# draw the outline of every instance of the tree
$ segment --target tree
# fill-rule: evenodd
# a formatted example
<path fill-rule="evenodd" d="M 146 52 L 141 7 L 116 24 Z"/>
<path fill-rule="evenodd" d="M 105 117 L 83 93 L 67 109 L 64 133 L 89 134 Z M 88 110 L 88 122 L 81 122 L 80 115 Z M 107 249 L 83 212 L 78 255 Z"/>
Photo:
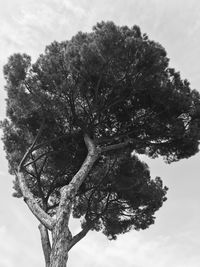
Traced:
<path fill-rule="evenodd" d="M 46 266 L 55 267 L 66 267 L 69 250 L 91 230 L 101 231 L 110 239 L 116 239 L 117 235 L 130 231 L 148 228 L 156 220 L 154 215 L 166 199 L 167 190 L 159 177 L 152 179 L 147 165 L 139 160 L 136 153 L 145 154 L 152 158 L 162 156 L 166 162 L 170 163 L 184 158 L 188 158 L 198 152 L 200 133 L 200 94 L 195 90 L 191 90 L 188 80 L 182 80 L 179 73 L 170 67 L 165 49 L 159 44 L 150 40 L 146 34 L 142 34 L 139 27 L 120 27 L 111 22 L 102 22 L 94 26 L 91 33 L 80 32 L 69 41 L 51 43 L 35 63 L 31 65 L 31 58 L 25 54 L 13 54 L 4 68 L 7 96 L 7 118 L 1 123 L 4 146 L 9 164 L 9 172 L 15 176 L 14 185 L 14 196 L 23 198 L 28 207 L 40 222 L 39 227 Z M 69 217 L 80 218 L 82 230 L 73 236 L 69 228 Z M 52 243 L 49 238 L 50 231 L 52 235 Z"/>

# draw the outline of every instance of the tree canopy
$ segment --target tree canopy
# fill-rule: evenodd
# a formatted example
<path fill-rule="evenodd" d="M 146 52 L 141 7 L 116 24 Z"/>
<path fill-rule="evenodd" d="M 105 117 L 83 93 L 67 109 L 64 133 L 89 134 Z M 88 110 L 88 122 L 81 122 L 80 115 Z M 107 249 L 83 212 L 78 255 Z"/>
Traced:
<path fill-rule="evenodd" d="M 4 74 L 7 81 L 6 90 L 8 95 L 7 100 L 7 118 L 2 122 L 4 146 L 6 150 L 10 173 L 16 175 L 18 166 L 23 162 L 23 173 L 29 188 L 42 209 L 50 215 L 54 215 L 60 202 L 60 190 L 63 186 L 68 185 L 81 166 L 87 155 L 87 148 L 83 139 L 86 133 L 100 150 L 99 156 L 86 178 L 80 186 L 73 201 L 73 216 L 81 219 L 83 229 L 102 230 L 104 234 L 114 240 L 118 234 L 126 232 L 133 228 L 137 230 L 146 228 L 154 222 L 154 214 L 162 205 L 166 198 L 167 189 L 159 177 L 152 179 L 147 165 L 139 160 L 136 153 L 145 154 L 152 158 L 162 156 L 168 163 L 192 156 L 198 152 L 200 133 L 200 95 L 196 90 L 192 90 L 188 81 L 181 79 L 179 72 L 169 66 L 169 60 L 164 49 L 160 44 L 149 39 L 146 34 L 142 34 L 138 25 L 131 28 L 126 26 L 120 27 L 111 22 L 101 22 L 96 25 L 90 33 L 78 33 L 68 41 L 60 42 L 54 42 L 45 48 L 45 52 L 39 56 L 36 62 L 32 64 L 30 56 L 23 54 L 14 54 L 8 59 L 8 63 L 4 67 Z M 20 198 L 22 194 L 17 177 L 14 182 L 15 196 Z M 37 143 L 33 142 L 38 134 Z"/>

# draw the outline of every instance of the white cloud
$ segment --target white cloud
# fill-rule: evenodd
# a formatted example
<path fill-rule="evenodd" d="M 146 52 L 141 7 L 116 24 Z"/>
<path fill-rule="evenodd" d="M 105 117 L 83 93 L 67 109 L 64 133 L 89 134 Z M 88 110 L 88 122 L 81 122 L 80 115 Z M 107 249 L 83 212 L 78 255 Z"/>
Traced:
<path fill-rule="evenodd" d="M 76 16 L 78 17 L 85 16 L 87 12 L 86 11 L 85 9 L 76 4 L 73 3 L 75 2 L 68 0 L 70 1 L 62 0 L 61 1 L 62 4 L 64 4 L 62 5 L 66 7 L 66 9 L 72 11 L 75 15 Z M 56 2 L 57 4 L 57 1 Z"/>
<path fill-rule="evenodd" d="M 10 267 L 27 266 L 31 267 L 40 266 L 43 260 L 40 254 L 41 253 L 36 253 L 37 249 L 28 242 L 24 242 L 24 241 L 29 239 L 29 235 L 25 236 L 28 232 L 21 230 L 21 234 L 18 234 L 18 238 L 12 234 L 12 228 L 10 229 L 5 226 L 6 225 L 1 225 L 3 226 L 0 226 L 0 266 L 3 267 Z M 30 235 L 30 239 L 31 243 L 33 241 L 31 236 Z M 40 248 L 38 248 L 38 251 L 40 252 Z M 37 256 L 39 255 L 40 257 Z"/>
<path fill-rule="evenodd" d="M 55 40 L 61 40 L 66 38 L 70 38 L 73 33 L 73 28 L 81 24 L 82 20 L 86 15 L 86 11 L 77 5 L 74 5 L 72 1 L 65 1 L 61 0 L 55 1 L 50 1 L 46 0 L 40 1 L 29 1 L 21 0 L 16 6 L 16 1 L 7 0 L 10 5 L 4 5 L 5 11 L 0 18 L 1 27 L 0 30 L 0 39 L 2 40 L 0 46 L 0 58 L 5 63 L 6 59 L 11 53 L 18 52 L 25 52 L 31 54 L 34 58 L 43 51 L 46 45 Z M 15 9 L 13 11 L 13 4 Z M 78 30 L 81 26 L 77 27 Z"/>
<path fill-rule="evenodd" d="M 2 171 L 0 171 L 0 176 L 6 176 L 8 174 L 6 172 Z"/>
<path fill-rule="evenodd" d="M 164 236 L 155 236 L 155 238 L 150 240 L 145 239 L 143 234 L 141 233 L 129 233 L 121 237 L 116 241 L 109 241 L 105 242 L 98 234 L 91 234 L 90 237 L 83 241 L 78 245 L 73 250 L 70 254 L 70 266 L 75 267 L 80 264 L 84 267 L 88 267 L 92 266 L 96 267 L 100 267 L 104 266 L 109 267 L 119 267 L 123 266 L 130 267 L 156 267 L 154 266 L 163 267 L 199 267 L 200 256 L 194 255 L 190 249 L 191 243 L 185 234 L 181 239 L 178 235 L 173 243 L 173 237 L 162 235 Z"/>

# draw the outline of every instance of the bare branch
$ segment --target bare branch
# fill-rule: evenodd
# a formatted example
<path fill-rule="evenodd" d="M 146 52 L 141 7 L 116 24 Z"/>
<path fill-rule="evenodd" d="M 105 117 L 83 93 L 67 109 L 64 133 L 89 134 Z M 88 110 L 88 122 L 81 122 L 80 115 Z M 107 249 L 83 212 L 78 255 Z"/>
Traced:
<path fill-rule="evenodd" d="M 48 155 L 52 155 L 58 153 L 65 152 L 68 150 L 57 150 L 53 151 L 49 151 L 45 152 L 44 153 L 40 155 L 36 158 L 31 161 L 27 162 L 28 163 L 23 166 L 26 167 L 32 164 L 34 164 L 40 159 L 45 156 L 46 156 L 46 159 Z"/>
<path fill-rule="evenodd" d="M 47 161 L 47 156 L 46 156 L 43 162 L 41 167 L 40 168 L 39 173 L 40 177 L 42 173 Z"/>
<path fill-rule="evenodd" d="M 93 165 L 99 156 L 99 152 L 94 143 L 92 139 L 86 134 L 85 133 L 84 140 L 88 150 L 88 154 L 84 162 L 79 170 L 72 179 L 70 183 L 70 186 L 73 186 L 75 190 L 75 194 L 78 190 L 78 189 L 87 176 Z"/>
<path fill-rule="evenodd" d="M 89 226 L 86 226 L 77 234 L 73 237 L 68 247 L 68 251 L 77 243 L 86 236 L 86 235 L 90 230 L 92 227 L 92 225 L 87 225 Z"/>
<path fill-rule="evenodd" d="M 103 152 L 101 153 L 109 151 L 114 150 L 120 149 L 125 147 L 131 143 L 131 140 L 130 139 L 126 140 L 125 142 L 123 142 L 116 144 L 110 145 L 106 147 L 101 148 L 101 152 Z"/>
<path fill-rule="evenodd" d="M 18 168 L 19 170 L 20 172 L 25 162 L 30 154 L 33 150 L 35 145 L 36 145 L 37 142 L 40 137 L 44 127 L 44 121 L 41 125 L 39 130 L 32 144 L 27 151 L 23 157 L 20 163 Z"/>
<path fill-rule="evenodd" d="M 36 176 L 37 183 L 40 196 L 42 199 L 44 203 L 45 199 L 44 193 L 42 189 L 41 181 L 41 177 L 39 176 L 41 176 L 38 171 L 37 168 L 35 161 L 34 164 L 33 164 Z"/>
<path fill-rule="evenodd" d="M 97 216 L 94 220 L 89 223 L 77 234 L 73 237 L 68 247 L 68 251 L 69 250 L 77 243 L 86 236 L 86 235 L 91 229 L 96 221 L 98 221 L 99 217 L 100 219 L 101 217 L 107 210 L 109 203 L 109 201 L 111 193 L 110 192 L 107 196 L 106 201 L 106 203 L 103 211 L 99 214 Z M 103 198 L 105 198 L 104 196 Z"/>
<path fill-rule="evenodd" d="M 42 154 L 36 158 L 31 161 L 30 161 L 26 164 L 23 166 L 26 167 L 32 164 L 36 164 L 34 163 L 36 162 L 43 157 L 48 155 L 49 154 L 57 153 L 59 151 L 50 151 L 46 152 Z"/>
<path fill-rule="evenodd" d="M 87 176 L 93 165 L 99 156 L 99 152 L 94 143 L 92 139 L 86 134 L 85 133 L 84 140 L 88 150 L 88 154 L 80 169 L 79 170 L 74 176 L 69 184 L 61 188 L 61 196 L 59 206 L 57 212 L 57 217 L 64 217 L 65 215 L 65 223 L 68 223 L 69 218 L 74 198 L 79 188 Z"/>
<path fill-rule="evenodd" d="M 16 173 L 16 175 L 18 179 L 20 188 L 25 201 L 31 211 L 40 222 L 46 227 L 50 230 L 52 230 L 53 226 L 54 226 L 55 220 L 43 210 L 37 202 L 33 195 L 30 191 L 26 183 L 24 175 L 22 172 L 18 171 L 18 173 Z"/>
<path fill-rule="evenodd" d="M 42 147 L 46 146 L 52 143 L 53 142 L 66 137 L 70 135 L 70 134 L 74 135 L 79 133 L 81 131 L 79 130 L 76 130 L 72 131 L 68 133 L 62 135 L 51 139 L 45 142 L 41 143 L 40 143 L 37 145 L 35 145 L 32 151 L 32 152 L 41 148 Z"/>
<path fill-rule="evenodd" d="M 44 122 L 43 122 L 32 144 L 25 154 L 20 163 L 18 167 L 18 172 L 17 170 L 16 176 L 18 180 L 21 191 L 25 201 L 31 211 L 40 222 L 46 227 L 50 230 L 52 230 L 54 223 L 55 220 L 44 211 L 37 202 L 33 195 L 27 186 L 25 177 L 22 171 L 23 166 L 28 157 L 32 152 L 37 142 L 40 137 L 44 126 Z"/>

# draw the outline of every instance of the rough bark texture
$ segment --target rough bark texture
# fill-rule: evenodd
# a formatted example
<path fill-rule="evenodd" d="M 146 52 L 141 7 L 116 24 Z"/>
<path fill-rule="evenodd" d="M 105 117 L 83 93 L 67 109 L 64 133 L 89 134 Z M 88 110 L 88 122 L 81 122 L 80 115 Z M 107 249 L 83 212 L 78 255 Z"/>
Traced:
<path fill-rule="evenodd" d="M 32 144 L 26 152 L 23 157 L 20 163 L 19 162 L 18 170 L 16 174 L 19 184 L 24 200 L 28 206 L 31 211 L 40 222 L 42 224 L 50 230 L 54 229 L 53 228 L 54 223 L 55 223 L 53 218 L 46 213 L 40 206 L 35 199 L 28 187 L 22 170 L 27 159 L 31 153 L 33 151 L 36 144 L 42 133 L 44 126 L 44 121 L 41 125 L 39 130 Z"/>
<path fill-rule="evenodd" d="M 72 245 L 71 240 L 72 242 L 72 236 L 70 231 L 68 227 L 69 218 L 70 216 L 74 198 L 78 189 L 88 174 L 98 157 L 98 152 L 92 140 L 86 135 L 85 138 L 85 142 L 88 149 L 88 154 L 84 162 L 79 170 L 75 175 L 69 185 L 64 186 L 61 190 L 61 197 L 60 202 L 56 216 L 56 222 L 53 229 L 52 234 L 52 238 L 53 240 L 51 253 L 50 258 L 50 267 L 66 267 L 67 262 L 68 258 L 68 252 Z"/>
<path fill-rule="evenodd" d="M 80 169 L 75 175 L 70 183 L 75 191 L 74 194 L 75 195 L 78 190 L 80 186 L 83 182 L 91 169 L 94 163 L 97 159 L 99 155 L 100 152 L 88 135 L 84 135 L 84 140 L 88 150 L 88 154 L 85 160 Z"/>
<path fill-rule="evenodd" d="M 69 218 L 71 213 L 72 202 L 73 198 L 73 192 L 71 191 L 69 186 L 66 186 L 61 189 L 61 199 L 59 207 L 56 216 L 56 223 L 52 232 L 52 247 L 50 259 L 50 267 L 65 267 L 68 257 L 68 245 L 70 242 L 72 237 L 68 227 Z"/>
<path fill-rule="evenodd" d="M 31 152 L 35 145 L 39 135 L 41 134 L 41 129 L 37 136 L 32 145 L 23 158 L 19 166 L 17 175 L 20 187 L 25 201 L 29 208 L 36 217 L 40 222 L 39 228 L 41 236 L 42 245 L 46 264 L 46 267 L 66 267 L 67 262 L 68 258 L 68 251 L 80 240 L 86 235 L 90 228 L 85 229 L 78 234 L 72 239 L 72 236 L 68 226 L 70 216 L 74 199 L 77 192 L 80 186 L 83 182 L 87 176 L 98 157 L 100 153 L 100 151 L 95 145 L 92 139 L 87 135 L 84 136 L 84 140 L 88 150 L 87 156 L 81 167 L 78 171 L 74 176 L 69 184 L 62 187 L 60 191 L 61 195 L 60 201 L 58 209 L 56 213 L 56 219 L 47 214 L 40 206 L 35 199 L 28 187 L 22 170 L 24 164 L 30 152 Z M 52 230 L 52 248 L 50 243 L 47 229 Z"/>
<path fill-rule="evenodd" d="M 24 200 L 28 206 L 31 211 L 40 222 L 46 227 L 50 230 L 52 230 L 55 222 L 53 218 L 46 213 L 39 205 L 30 191 L 26 184 L 25 178 L 22 172 L 19 171 L 17 174 L 18 181 L 19 181 L 20 188 L 22 192 Z"/>
<path fill-rule="evenodd" d="M 38 227 L 40 231 L 42 247 L 44 255 L 45 261 L 45 266 L 48 267 L 50 266 L 50 260 L 51 246 L 49 238 L 48 230 L 47 229 L 44 225 L 40 224 Z"/>
<path fill-rule="evenodd" d="M 50 257 L 50 267 L 66 267 L 67 262 L 68 258 L 68 245 L 70 242 L 72 237 L 68 227 L 65 223 L 65 219 L 59 219 L 57 222 L 55 227 L 52 233 L 53 240 L 52 249 Z"/>

